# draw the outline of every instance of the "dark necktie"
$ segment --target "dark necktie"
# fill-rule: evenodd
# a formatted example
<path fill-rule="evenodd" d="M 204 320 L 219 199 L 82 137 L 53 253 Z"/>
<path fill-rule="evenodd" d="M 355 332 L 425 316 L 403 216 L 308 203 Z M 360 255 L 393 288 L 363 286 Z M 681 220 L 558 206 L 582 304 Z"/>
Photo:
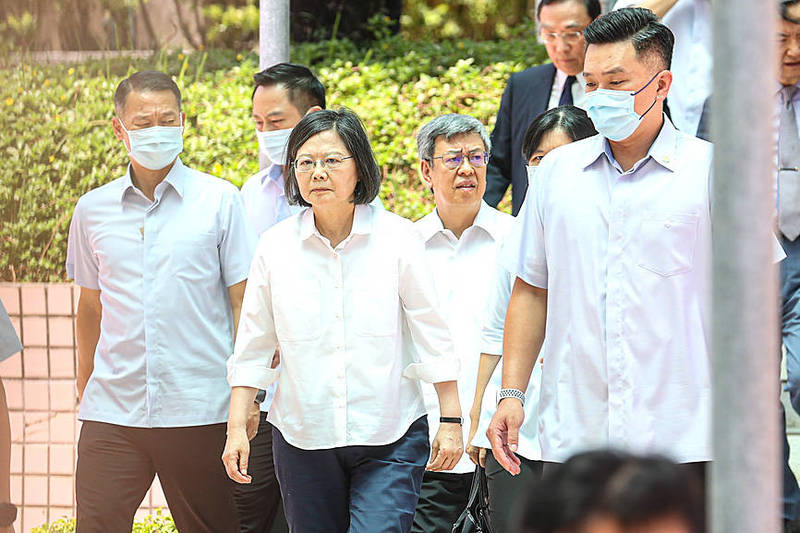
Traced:
<path fill-rule="evenodd" d="M 791 241 L 795 240 L 800 234 L 800 171 L 787 169 L 795 168 L 800 165 L 800 140 L 798 132 L 796 115 L 792 101 L 797 88 L 796 86 L 788 86 L 783 88 L 783 102 L 780 115 L 780 136 L 779 140 L 780 152 L 780 166 L 788 170 L 779 172 L 779 200 L 780 204 L 779 219 L 779 229 Z"/>
<path fill-rule="evenodd" d="M 559 106 L 568 105 L 573 105 L 572 86 L 576 80 L 576 76 L 571 75 L 566 78 L 562 91 L 558 104 Z"/>

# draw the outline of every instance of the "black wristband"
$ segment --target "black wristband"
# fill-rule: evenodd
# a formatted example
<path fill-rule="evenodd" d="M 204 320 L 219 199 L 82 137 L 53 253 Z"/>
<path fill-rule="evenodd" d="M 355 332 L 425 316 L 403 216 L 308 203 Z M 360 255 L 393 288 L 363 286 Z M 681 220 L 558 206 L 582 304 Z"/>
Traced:
<path fill-rule="evenodd" d="M 460 417 L 440 417 L 439 422 L 442 423 L 455 423 L 461 425 L 463 425 L 463 419 Z"/>

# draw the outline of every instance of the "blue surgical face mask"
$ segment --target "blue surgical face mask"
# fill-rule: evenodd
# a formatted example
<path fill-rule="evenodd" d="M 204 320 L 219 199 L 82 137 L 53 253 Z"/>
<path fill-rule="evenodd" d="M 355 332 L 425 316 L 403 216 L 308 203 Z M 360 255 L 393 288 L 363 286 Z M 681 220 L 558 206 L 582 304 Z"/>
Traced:
<path fill-rule="evenodd" d="M 654 100 L 650 107 L 641 116 L 636 113 L 634 109 L 635 96 L 649 86 L 661 72 L 651 77 L 651 80 L 640 89 L 634 92 L 620 90 L 598 89 L 586 94 L 586 111 L 598 132 L 611 141 L 621 141 L 631 136 L 637 129 L 642 119 L 654 106 L 657 100 Z"/>
<path fill-rule="evenodd" d="M 175 127 L 171 126 L 156 126 L 130 131 L 126 129 L 121 119 L 119 121 L 122 128 L 128 135 L 130 145 L 129 156 L 142 166 L 151 170 L 160 170 L 170 165 L 181 152 L 183 148 L 182 136 L 183 132 L 183 125 Z"/>
<path fill-rule="evenodd" d="M 273 163 L 279 165 L 285 165 L 287 156 L 288 140 L 294 128 L 288 128 L 286 129 L 267 131 L 256 131 L 258 141 L 261 152 L 268 156 Z"/>

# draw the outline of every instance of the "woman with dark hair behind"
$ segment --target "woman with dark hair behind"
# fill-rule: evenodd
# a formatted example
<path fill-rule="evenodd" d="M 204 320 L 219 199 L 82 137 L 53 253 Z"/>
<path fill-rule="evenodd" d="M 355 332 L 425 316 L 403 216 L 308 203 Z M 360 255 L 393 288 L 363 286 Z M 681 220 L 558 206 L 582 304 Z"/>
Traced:
<path fill-rule="evenodd" d="M 519 533 L 701 533 L 705 530 L 702 491 L 698 480 L 690 469 L 685 469 L 664 458 L 656 456 L 639 456 L 617 451 L 593 451 L 576 455 L 546 473 L 543 479 L 530 488 L 519 522 Z"/>
<path fill-rule="evenodd" d="M 305 116 L 295 127 L 288 141 L 289 170 L 285 186 L 287 199 L 308 208 L 263 233 L 250 271 L 234 352 L 228 363 L 228 379 L 232 389 L 227 441 L 223 458 L 229 477 L 240 483 L 249 483 L 248 467 L 247 412 L 258 390 L 279 382 L 268 418 L 272 425 L 275 468 L 290 529 L 302 533 L 371 533 L 376 531 L 407 533 L 411 526 L 425 468 L 436 472 L 453 468 L 463 451 L 460 425 L 442 424 L 431 446 L 419 379 L 435 384 L 443 417 L 461 417 L 456 385 L 458 366 L 450 334 L 439 310 L 424 253 L 423 242 L 409 221 L 369 204 L 378 193 L 381 175 L 360 119 L 349 110 L 322 110 Z M 273 355 L 280 344 L 280 366 L 271 369 Z"/>
<path fill-rule="evenodd" d="M 513 477 L 497 462 L 490 452 L 491 447 L 485 433 L 495 410 L 496 393 L 500 390 L 502 366 L 497 364 L 501 358 L 505 317 L 514 277 L 510 273 L 517 260 L 521 230 L 518 223 L 523 219 L 519 216 L 502 247 L 495 287 L 489 297 L 489 315 L 482 332 L 482 350 L 476 392 L 470 413 L 471 431 L 468 452 L 473 461 L 485 465 L 489 491 L 490 518 L 494 533 L 510 532 L 509 518 L 522 488 L 542 474 L 541 452 L 538 440 L 537 425 L 538 400 L 541 365 L 536 366 L 526 392 L 525 423 L 521 429 L 518 455 L 520 459 L 521 474 Z M 536 168 L 548 152 L 558 147 L 597 134 L 586 112 L 574 106 L 560 106 L 539 115 L 528 128 L 523 140 L 522 153 L 527 165 L 529 180 L 533 180 Z M 523 203 L 519 215 L 524 215 L 527 205 Z"/>

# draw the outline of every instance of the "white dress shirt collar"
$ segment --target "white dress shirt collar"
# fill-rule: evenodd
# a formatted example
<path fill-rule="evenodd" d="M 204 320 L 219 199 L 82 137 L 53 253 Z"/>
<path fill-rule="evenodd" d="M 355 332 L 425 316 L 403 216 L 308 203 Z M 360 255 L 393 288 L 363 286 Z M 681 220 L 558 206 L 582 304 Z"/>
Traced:
<path fill-rule="evenodd" d="M 668 118 L 664 115 L 664 122 L 658 135 L 648 151 L 647 155 L 635 164 L 627 173 L 632 173 L 639 169 L 647 160 L 651 158 L 667 169 L 673 172 L 677 170 L 677 162 L 676 153 L 678 140 L 677 131 Z M 625 173 L 614 157 L 608 140 L 601 135 L 596 135 L 586 145 L 582 164 L 583 170 L 587 169 L 605 155 L 608 162 L 612 165 L 621 173 Z"/>
<path fill-rule="evenodd" d="M 176 191 L 181 198 L 184 196 L 185 180 L 186 167 L 182 163 L 181 158 L 177 158 L 172 167 L 164 179 L 162 183 L 167 183 Z M 123 179 L 119 181 L 120 187 L 120 201 L 123 201 L 127 192 L 131 189 L 137 189 L 132 180 L 131 173 L 131 165 L 129 164 Z"/>
<path fill-rule="evenodd" d="M 469 228 L 480 228 L 491 236 L 494 240 L 501 240 L 505 234 L 505 225 L 499 224 L 496 216 L 493 217 L 495 209 L 491 207 L 481 199 L 481 204 L 471 227 Z M 455 239 L 454 234 L 445 228 L 436 208 L 430 213 L 418 221 L 416 225 L 426 243 L 438 233 L 443 232 L 449 233 Z"/>
<path fill-rule="evenodd" d="M 372 232 L 372 215 L 369 206 L 359 204 L 355 206 L 353 222 L 351 231 L 348 237 L 336 248 L 339 248 L 347 242 L 352 235 L 366 235 Z M 312 236 L 316 236 L 328 244 L 328 239 L 321 235 L 316 227 L 313 208 L 307 208 L 302 214 L 300 233 L 301 240 L 307 240 Z"/>

